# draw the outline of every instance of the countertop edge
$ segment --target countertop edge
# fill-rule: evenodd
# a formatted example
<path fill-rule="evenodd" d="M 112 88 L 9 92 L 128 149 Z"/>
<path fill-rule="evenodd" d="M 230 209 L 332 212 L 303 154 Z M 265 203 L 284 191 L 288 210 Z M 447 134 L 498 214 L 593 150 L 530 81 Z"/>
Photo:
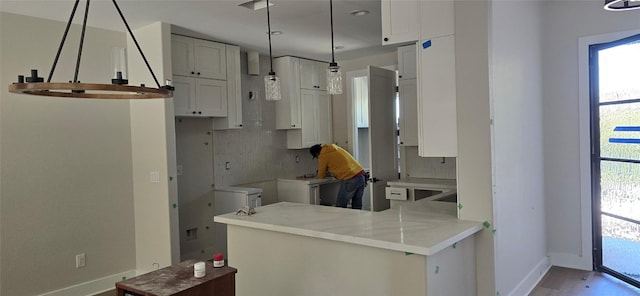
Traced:
<path fill-rule="evenodd" d="M 226 217 L 214 216 L 214 222 L 244 227 L 298 235 L 307 237 L 324 239 L 384 249 L 429 256 L 433 255 L 442 250 L 482 230 L 482 226 L 480 222 L 476 225 L 470 225 L 469 228 L 438 243 L 430 247 L 424 247 L 413 245 L 390 242 L 386 241 L 340 234 L 319 231 L 264 223 L 245 220 L 240 220 Z"/>

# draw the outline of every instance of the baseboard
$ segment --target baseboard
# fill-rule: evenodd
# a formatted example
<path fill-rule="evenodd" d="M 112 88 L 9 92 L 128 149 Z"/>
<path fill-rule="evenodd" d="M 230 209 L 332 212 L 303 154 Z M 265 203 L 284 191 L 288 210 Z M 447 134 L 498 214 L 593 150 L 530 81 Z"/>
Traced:
<path fill-rule="evenodd" d="M 582 257 L 575 254 L 559 253 L 550 253 L 548 254 L 551 259 L 551 264 L 554 266 L 564 267 L 569 268 L 583 270 L 593 270 L 593 264 L 591 258 Z"/>
<path fill-rule="evenodd" d="M 551 262 L 549 257 L 544 257 L 514 289 L 507 295 L 514 296 L 529 295 L 541 280 L 551 267 Z"/>
<path fill-rule="evenodd" d="M 136 270 L 131 270 L 129 271 L 112 275 L 98 279 L 63 288 L 58 290 L 53 291 L 38 295 L 39 296 L 68 296 L 89 295 L 93 295 L 107 291 L 115 289 L 115 283 L 119 281 L 123 280 L 123 278 L 128 278 L 136 276 Z"/>

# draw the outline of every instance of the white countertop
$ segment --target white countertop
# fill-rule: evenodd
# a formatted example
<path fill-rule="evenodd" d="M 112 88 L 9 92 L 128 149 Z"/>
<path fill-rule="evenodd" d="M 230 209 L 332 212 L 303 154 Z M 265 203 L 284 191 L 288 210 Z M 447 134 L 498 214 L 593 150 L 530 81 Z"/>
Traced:
<path fill-rule="evenodd" d="M 344 242 L 373 247 L 424 255 L 432 255 L 473 234 L 483 229 L 482 222 L 460 220 L 452 216 L 438 213 L 431 213 L 404 208 L 398 209 L 391 209 L 381 212 L 374 212 L 355 210 L 333 207 L 282 202 L 256 208 L 256 214 L 249 216 L 238 216 L 233 213 L 215 216 L 214 221 L 220 223 L 280 232 Z"/>
<path fill-rule="evenodd" d="M 456 179 L 445 179 L 423 178 L 404 178 L 396 180 L 386 182 L 388 186 L 406 187 L 414 188 L 433 189 L 456 189 L 457 184 Z"/>
<path fill-rule="evenodd" d="M 279 178 L 278 181 L 281 182 L 301 182 L 308 185 L 331 183 L 339 182 L 341 181 L 334 178 L 321 178 L 323 179 L 317 178 Z"/>

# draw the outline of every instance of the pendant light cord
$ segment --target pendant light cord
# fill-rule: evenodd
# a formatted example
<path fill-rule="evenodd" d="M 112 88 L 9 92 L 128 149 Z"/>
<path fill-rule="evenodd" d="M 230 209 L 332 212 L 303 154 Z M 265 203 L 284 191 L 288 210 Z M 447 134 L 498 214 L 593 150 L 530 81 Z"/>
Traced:
<path fill-rule="evenodd" d="M 162 88 L 161 87 L 148 61 L 141 48 L 130 27 L 123 14 L 115 0 L 111 0 L 121 18 L 131 37 L 139 52 L 155 82 L 158 88 Z"/>
<path fill-rule="evenodd" d="M 274 72 L 273 69 L 273 59 L 272 55 L 271 38 L 270 21 L 269 4 L 269 0 L 266 0 L 267 12 L 268 30 L 269 49 L 270 59 L 270 74 Z"/>
<path fill-rule="evenodd" d="M 333 25 L 333 15 L 332 0 L 330 0 L 330 15 L 331 33 L 331 41 L 332 59 L 332 63 L 335 63 L 334 50 L 334 44 Z"/>
<path fill-rule="evenodd" d="M 47 82 L 51 82 L 52 76 L 54 72 L 62 50 L 67 36 L 73 19 L 80 0 L 76 0 L 70 16 L 69 21 L 68 21 L 61 41 L 56 55 L 54 59 L 53 64 L 48 77 Z"/>
<path fill-rule="evenodd" d="M 78 77 L 79 69 L 81 58 L 84 41 L 85 34 L 86 30 L 86 25 L 88 14 L 90 4 L 90 0 L 87 0 L 86 4 L 85 11 L 82 28 L 81 36 L 78 53 L 76 65 L 73 82 L 78 84 Z"/>

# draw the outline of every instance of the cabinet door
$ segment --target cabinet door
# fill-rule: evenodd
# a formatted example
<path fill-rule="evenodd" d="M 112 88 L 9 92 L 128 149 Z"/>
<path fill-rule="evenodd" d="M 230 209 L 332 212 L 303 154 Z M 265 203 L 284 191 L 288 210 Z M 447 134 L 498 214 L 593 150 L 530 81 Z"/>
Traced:
<path fill-rule="evenodd" d="M 194 115 L 195 109 L 195 100 L 196 94 L 195 79 L 190 77 L 178 76 L 173 76 L 173 84 L 175 88 L 173 94 L 174 106 L 174 110 L 175 116 L 190 116 Z"/>
<path fill-rule="evenodd" d="M 398 47 L 397 53 L 398 57 L 398 79 L 415 79 L 417 72 L 417 61 L 416 44 Z"/>
<path fill-rule="evenodd" d="M 242 107 L 240 61 L 240 49 L 238 46 L 226 45 L 227 81 L 226 80 L 227 89 L 227 116 L 225 117 L 213 119 L 213 127 L 215 130 L 238 129 L 242 128 Z"/>
<path fill-rule="evenodd" d="M 299 60 L 300 70 L 300 88 L 305 89 L 309 89 L 316 90 L 320 89 L 320 80 L 318 68 L 318 64 L 316 61 L 301 59 Z"/>
<path fill-rule="evenodd" d="M 455 60 L 455 35 L 429 39 L 424 46 L 419 46 L 419 62 L 418 105 L 418 127 L 419 155 L 423 157 L 457 157 L 457 126 L 456 103 Z"/>
<path fill-rule="evenodd" d="M 332 132 L 332 100 L 331 96 L 325 91 L 318 91 L 317 98 L 316 103 L 317 101 L 317 119 L 318 121 L 316 125 L 317 129 L 317 138 L 316 143 L 333 143 Z"/>
<path fill-rule="evenodd" d="M 417 107 L 417 82 L 415 78 L 413 79 L 407 79 L 399 80 L 399 90 L 400 118 L 400 145 L 405 146 L 417 146 L 418 144 L 417 116 L 418 112 Z"/>
<path fill-rule="evenodd" d="M 309 203 L 313 205 L 320 205 L 320 198 L 319 185 L 310 185 L 309 188 Z"/>
<path fill-rule="evenodd" d="M 194 40 L 195 71 L 198 77 L 215 79 L 226 80 L 226 54 L 225 45 L 223 44 L 205 40 L 195 39 Z"/>
<path fill-rule="evenodd" d="M 189 76 L 195 75 L 194 64 L 194 53 L 193 40 L 194 39 L 176 35 L 172 35 L 171 39 L 172 49 L 171 47 L 172 61 L 172 70 L 174 75 Z"/>
<path fill-rule="evenodd" d="M 281 93 L 282 99 L 275 102 L 276 116 L 276 129 L 282 129 L 286 130 L 295 129 L 300 129 L 301 124 L 300 113 L 300 73 L 299 58 L 286 56 L 274 59 L 274 69 L 281 80 Z"/>
<path fill-rule="evenodd" d="M 408 1 L 388 0 L 381 0 L 382 40 L 382 44 L 386 45 L 412 41 L 417 41 L 420 36 L 420 5 L 421 1 L 413 0 Z"/>
<path fill-rule="evenodd" d="M 198 115 L 207 116 L 226 116 L 227 112 L 227 98 L 226 83 L 225 81 L 210 79 L 204 79 L 196 78 L 196 107 Z"/>
<path fill-rule="evenodd" d="M 318 110 L 317 110 L 319 95 L 318 96 L 319 91 L 303 89 L 301 92 L 301 101 L 300 99 L 301 107 L 301 139 L 302 147 L 310 147 L 315 144 L 324 144 L 318 142 L 317 132 L 318 128 Z"/>
<path fill-rule="evenodd" d="M 422 1 L 420 9 L 421 13 L 420 22 L 421 27 L 420 32 L 420 39 L 427 39 L 445 36 L 454 34 L 454 0 L 440 0 L 436 1 Z"/>
<path fill-rule="evenodd" d="M 318 83 L 318 89 L 323 91 L 327 90 L 327 71 L 329 64 L 327 63 L 320 62 L 316 62 L 316 72 L 318 76 L 317 85 Z"/>

